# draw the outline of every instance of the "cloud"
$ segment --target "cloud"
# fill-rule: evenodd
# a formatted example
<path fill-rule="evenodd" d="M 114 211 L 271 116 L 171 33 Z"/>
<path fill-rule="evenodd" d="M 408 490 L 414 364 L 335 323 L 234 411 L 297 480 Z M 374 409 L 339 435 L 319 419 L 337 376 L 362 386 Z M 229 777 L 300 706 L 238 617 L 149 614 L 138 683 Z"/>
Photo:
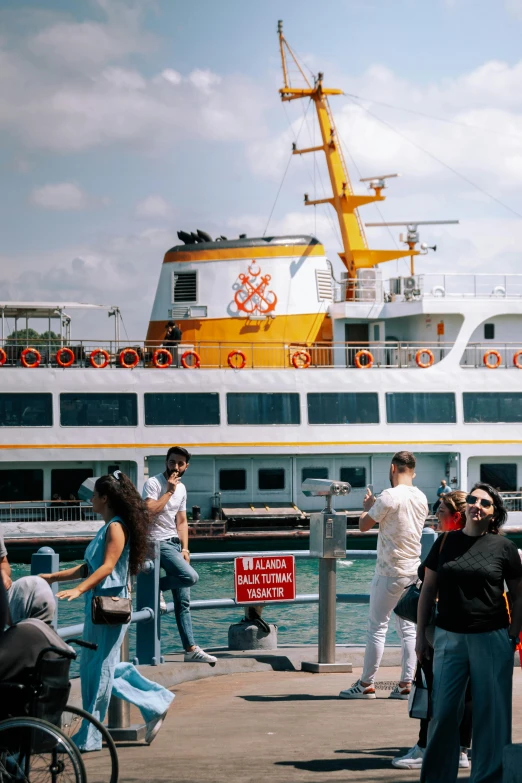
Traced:
<path fill-rule="evenodd" d="M 156 195 L 151 195 L 141 201 L 136 206 L 135 213 L 137 217 L 146 219 L 153 218 L 164 218 L 169 216 L 172 211 L 172 207 L 162 196 Z"/>
<path fill-rule="evenodd" d="M 34 188 L 31 192 L 29 198 L 31 204 L 45 209 L 59 211 L 77 211 L 87 209 L 89 205 L 89 200 L 87 196 L 77 184 L 73 183 L 56 183 Z"/>

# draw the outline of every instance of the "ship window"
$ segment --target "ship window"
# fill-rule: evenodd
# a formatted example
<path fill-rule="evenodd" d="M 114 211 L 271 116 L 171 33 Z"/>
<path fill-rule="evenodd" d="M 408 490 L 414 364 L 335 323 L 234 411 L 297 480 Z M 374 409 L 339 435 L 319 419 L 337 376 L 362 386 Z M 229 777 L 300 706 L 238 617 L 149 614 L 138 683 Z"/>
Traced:
<path fill-rule="evenodd" d="M 309 393 L 307 397 L 309 424 L 358 424 L 379 423 L 378 397 L 377 393 Z"/>
<path fill-rule="evenodd" d="M 301 472 L 301 481 L 303 482 L 308 479 L 313 478 L 324 479 L 328 479 L 328 468 L 324 467 L 311 467 L 309 468 L 303 468 Z"/>
<path fill-rule="evenodd" d="M 495 324 L 493 323 L 487 323 L 485 324 L 484 325 L 484 339 L 491 340 L 495 339 Z"/>
<path fill-rule="evenodd" d="M 162 426 L 220 425 L 219 398 L 219 393 L 144 393 L 145 425 Z"/>
<path fill-rule="evenodd" d="M 228 393 L 227 398 L 227 416 L 229 425 L 300 425 L 299 394 L 295 393 Z"/>
<path fill-rule="evenodd" d="M 186 272 L 179 272 L 173 273 L 173 303 L 193 303 L 197 302 L 197 271 L 188 271 Z"/>
<path fill-rule="evenodd" d="M 386 393 L 386 399 L 387 419 L 388 423 L 456 423 L 456 406 L 454 393 L 444 393 Z"/>
<path fill-rule="evenodd" d="M 522 393 L 518 392 L 463 392 L 464 423 L 522 423 Z"/>
<path fill-rule="evenodd" d="M 354 488 L 364 488 L 366 485 L 366 468 L 362 467 L 344 467 L 340 469 L 340 481 L 347 482 Z"/>
<path fill-rule="evenodd" d="M 51 470 L 51 497 L 57 494 L 62 501 L 76 501 L 78 498 L 78 491 L 82 483 L 88 478 L 93 476 L 93 469 L 89 468 L 69 468 L 65 469 L 55 469 Z M 108 473 L 114 472 L 109 465 Z"/>
<path fill-rule="evenodd" d="M 497 464 L 480 464 L 480 481 L 486 483 L 500 491 L 508 492 L 517 490 L 517 466 L 515 463 L 511 464 Z"/>
<path fill-rule="evenodd" d="M 60 398 L 60 421 L 62 426 L 74 427 L 93 426 L 137 426 L 137 395 L 130 393 L 61 393 Z"/>
<path fill-rule="evenodd" d="M 258 486 L 259 490 L 269 491 L 272 490 L 284 490 L 285 486 L 285 470 L 282 468 L 264 468 L 258 470 Z"/>
<path fill-rule="evenodd" d="M 223 491 L 244 491 L 246 488 L 246 470 L 242 469 L 221 469 L 219 472 L 219 488 Z"/>
<path fill-rule="evenodd" d="M 43 470 L 39 469 L 17 469 L 0 470 L 0 502 L 10 502 L 37 501 L 43 499 Z"/>
<path fill-rule="evenodd" d="M 18 393 L 0 393 L 0 426 L 10 426 L 17 427 L 21 426 L 34 427 L 51 427 L 53 424 L 52 409 L 52 395 L 49 393 L 34 394 Z"/>

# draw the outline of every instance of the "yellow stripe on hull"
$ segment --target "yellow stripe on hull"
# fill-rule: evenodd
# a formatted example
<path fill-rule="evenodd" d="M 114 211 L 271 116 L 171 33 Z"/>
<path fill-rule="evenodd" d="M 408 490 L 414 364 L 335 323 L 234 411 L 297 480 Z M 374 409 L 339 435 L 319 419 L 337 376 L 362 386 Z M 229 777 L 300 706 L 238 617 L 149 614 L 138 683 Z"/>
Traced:
<path fill-rule="evenodd" d="M 501 440 L 456 440 L 452 441 L 444 440 L 431 440 L 361 441 L 334 441 L 308 442 L 304 441 L 294 442 L 265 442 L 257 441 L 253 443 L 243 442 L 234 442 L 188 443 L 183 440 L 183 446 L 189 449 L 206 448 L 215 448 L 219 450 L 226 448 L 242 448 L 246 449 L 259 448 L 277 448 L 314 447 L 363 446 L 367 447 L 378 446 L 417 446 L 421 445 L 446 446 L 478 445 L 482 446 L 495 445 L 522 445 L 522 440 L 508 439 Z M 173 443 L 172 439 L 163 443 L 134 443 L 120 444 L 116 443 L 98 444 L 0 444 L 0 450 L 59 449 L 122 449 L 169 448 Z"/>

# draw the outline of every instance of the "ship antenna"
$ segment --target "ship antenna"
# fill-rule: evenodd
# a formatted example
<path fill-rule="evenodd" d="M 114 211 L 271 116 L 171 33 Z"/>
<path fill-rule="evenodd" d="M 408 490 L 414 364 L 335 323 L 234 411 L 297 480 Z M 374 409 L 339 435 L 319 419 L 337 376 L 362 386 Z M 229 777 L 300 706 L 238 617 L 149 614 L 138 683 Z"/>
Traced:
<path fill-rule="evenodd" d="M 279 20 L 277 29 L 278 33 L 284 85 L 279 91 L 282 101 L 290 101 L 309 97 L 314 103 L 323 144 L 299 150 L 294 143 L 292 150 L 293 154 L 301 154 L 321 152 L 325 154 L 332 190 L 332 197 L 311 201 L 305 193 L 304 202 L 306 207 L 326 203 L 332 205 L 336 212 L 340 228 L 343 248 L 339 255 L 348 271 L 348 277 L 352 280 L 356 278 L 357 270 L 373 267 L 380 263 L 417 254 L 417 250 L 373 250 L 368 247 L 363 224 L 358 213 L 358 207 L 385 200 L 382 191 L 386 186 L 385 180 L 393 175 L 386 175 L 370 179 L 370 187 L 375 193 L 367 195 L 357 195 L 353 191 L 332 112 L 328 100 L 328 95 L 343 95 L 342 90 L 323 87 L 323 73 L 318 73 L 313 85 L 309 82 L 295 54 L 283 34 L 283 21 Z M 288 57 L 295 63 L 305 83 L 306 87 L 293 87 L 289 78 Z"/>

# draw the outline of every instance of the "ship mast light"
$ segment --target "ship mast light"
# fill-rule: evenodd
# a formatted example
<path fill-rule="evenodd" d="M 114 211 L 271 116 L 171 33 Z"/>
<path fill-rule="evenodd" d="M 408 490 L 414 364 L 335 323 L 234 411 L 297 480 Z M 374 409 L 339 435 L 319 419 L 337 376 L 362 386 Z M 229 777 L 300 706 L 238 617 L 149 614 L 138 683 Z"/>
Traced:
<path fill-rule="evenodd" d="M 410 274 L 414 276 L 414 260 L 415 246 L 419 241 L 418 225 L 438 225 L 459 224 L 459 220 L 433 220 L 431 221 L 403 221 L 381 222 L 375 222 L 365 223 L 365 227 L 382 227 L 399 226 L 407 228 L 407 234 L 402 233 L 398 236 L 401 242 L 408 245 L 409 250 L 411 251 L 410 264 Z M 427 254 L 428 250 L 436 251 L 437 245 L 429 246 L 425 243 L 420 244 L 420 250 L 415 253 Z"/>

